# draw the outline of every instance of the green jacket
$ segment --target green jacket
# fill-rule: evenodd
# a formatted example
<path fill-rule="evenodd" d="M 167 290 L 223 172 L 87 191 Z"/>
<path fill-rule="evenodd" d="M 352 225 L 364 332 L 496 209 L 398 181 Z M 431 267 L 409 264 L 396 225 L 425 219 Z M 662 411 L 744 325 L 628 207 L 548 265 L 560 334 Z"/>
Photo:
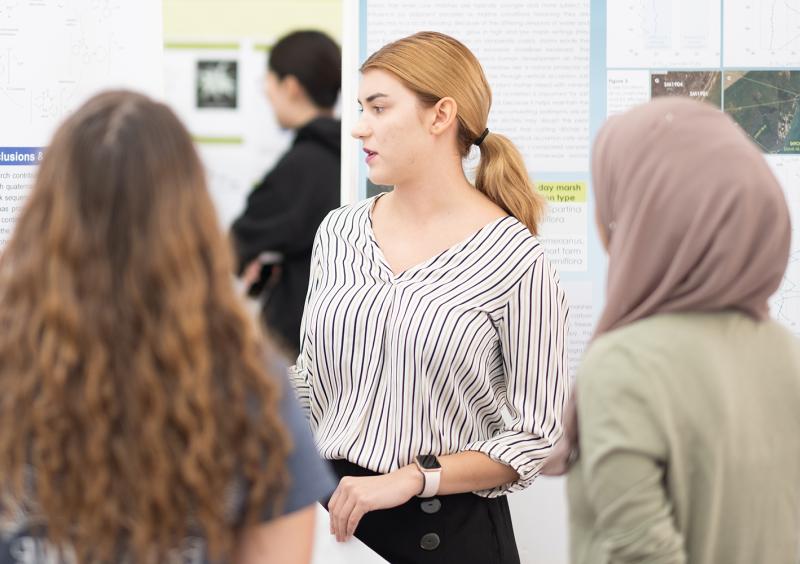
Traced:
<path fill-rule="evenodd" d="M 757 322 L 735 311 L 718 313 L 658 315 L 610 332 L 592 344 L 577 376 L 580 457 L 568 476 L 572 563 L 798 564 L 800 560 L 800 341 L 774 321 Z"/>

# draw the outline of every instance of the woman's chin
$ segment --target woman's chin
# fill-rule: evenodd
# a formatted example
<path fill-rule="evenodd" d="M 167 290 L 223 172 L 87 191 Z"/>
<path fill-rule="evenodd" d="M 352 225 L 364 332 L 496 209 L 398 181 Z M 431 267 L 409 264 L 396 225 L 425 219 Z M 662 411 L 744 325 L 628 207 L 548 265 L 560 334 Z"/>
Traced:
<path fill-rule="evenodd" d="M 368 175 L 369 181 L 376 185 L 389 186 L 394 184 L 391 178 L 384 174 L 381 174 L 377 171 L 370 170 Z"/>

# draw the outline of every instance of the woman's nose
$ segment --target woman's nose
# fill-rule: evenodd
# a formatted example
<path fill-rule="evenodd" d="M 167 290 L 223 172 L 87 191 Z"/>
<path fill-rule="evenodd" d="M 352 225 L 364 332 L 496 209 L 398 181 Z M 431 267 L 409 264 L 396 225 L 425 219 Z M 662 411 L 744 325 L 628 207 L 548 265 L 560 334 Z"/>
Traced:
<path fill-rule="evenodd" d="M 362 115 L 356 122 L 351 131 L 351 135 L 356 139 L 362 139 L 368 136 L 370 132 L 369 128 L 365 122 Z"/>

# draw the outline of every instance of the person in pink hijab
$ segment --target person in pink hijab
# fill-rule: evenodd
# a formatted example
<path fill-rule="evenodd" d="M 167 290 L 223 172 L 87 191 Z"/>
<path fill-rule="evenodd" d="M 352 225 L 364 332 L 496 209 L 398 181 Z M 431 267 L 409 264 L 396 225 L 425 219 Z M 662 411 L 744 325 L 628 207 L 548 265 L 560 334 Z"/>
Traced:
<path fill-rule="evenodd" d="M 768 299 L 780 285 L 788 261 L 791 238 L 790 218 L 783 192 L 758 149 L 729 117 L 706 103 L 666 97 L 611 118 L 596 137 L 592 166 L 598 228 L 609 256 L 606 304 L 594 337 L 578 372 L 570 429 L 547 468 L 551 474 L 569 467 L 571 551 L 573 563 L 672 562 L 740 564 L 798 562 L 800 533 L 800 342 L 769 316 Z"/>

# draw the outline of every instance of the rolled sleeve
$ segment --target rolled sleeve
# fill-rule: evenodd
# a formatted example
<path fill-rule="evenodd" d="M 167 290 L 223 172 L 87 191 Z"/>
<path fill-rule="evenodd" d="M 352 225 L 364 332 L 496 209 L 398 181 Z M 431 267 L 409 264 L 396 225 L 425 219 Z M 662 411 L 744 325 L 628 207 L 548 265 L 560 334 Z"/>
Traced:
<path fill-rule="evenodd" d="M 307 419 L 309 419 L 311 408 L 311 399 L 309 382 L 307 373 L 302 365 L 302 360 L 298 358 L 298 363 L 288 368 L 288 378 L 294 390 L 300 408 Z"/>
<path fill-rule="evenodd" d="M 484 453 L 492 459 L 512 467 L 519 475 L 519 479 L 509 484 L 473 493 L 486 497 L 495 497 L 525 489 L 534 481 L 552 448 L 562 433 L 562 416 L 566 400 L 568 386 L 566 337 L 568 308 L 565 295 L 559 284 L 558 277 L 543 254 L 539 254 L 530 268 L 513 288 L 510 298 L 497 323 L 503 358 L 503 366 L 506 395 L 504 429 L 493 437 L 470 444 L 466 449 Z"/>

